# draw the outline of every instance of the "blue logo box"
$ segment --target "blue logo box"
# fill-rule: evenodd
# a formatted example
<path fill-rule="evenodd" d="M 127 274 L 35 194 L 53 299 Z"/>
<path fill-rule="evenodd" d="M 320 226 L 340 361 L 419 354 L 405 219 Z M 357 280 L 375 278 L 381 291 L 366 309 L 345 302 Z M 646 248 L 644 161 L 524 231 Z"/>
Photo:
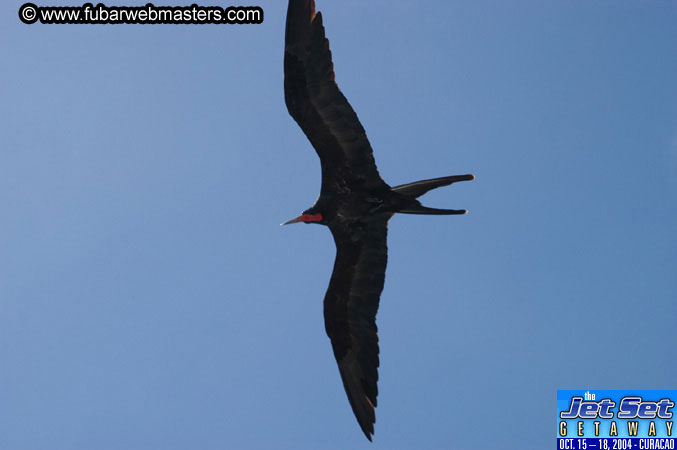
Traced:
<path fill-rule="evenodd" d="M 675 449 L 677 430 L 672 427 L 677 397 L 677 390 L 557 390 L 557 449 Z"/>

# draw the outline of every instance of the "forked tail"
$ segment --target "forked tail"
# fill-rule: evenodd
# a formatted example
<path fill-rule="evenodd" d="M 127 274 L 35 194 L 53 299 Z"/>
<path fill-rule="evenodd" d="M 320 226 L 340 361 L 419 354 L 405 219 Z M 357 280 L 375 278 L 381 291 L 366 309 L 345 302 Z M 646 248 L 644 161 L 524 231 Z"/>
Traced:
<path fill-rule="evenodd" d="M 473 180 L 475 177 L 470 173 L 465 175 L 459 175 L 423 180 L 393 187 L 392 190 L 411 198 L 415 199 L 423 195 L 429 191 L 436 188 L 450 185 L 456 182 Z M 464 210 L 458 210 L 433 208 L 425 207 L 416 200 L 413 205 L 398 211 L 399 213 L 416 214 L 443 215 L 464 214 L 468 211 Z"/>

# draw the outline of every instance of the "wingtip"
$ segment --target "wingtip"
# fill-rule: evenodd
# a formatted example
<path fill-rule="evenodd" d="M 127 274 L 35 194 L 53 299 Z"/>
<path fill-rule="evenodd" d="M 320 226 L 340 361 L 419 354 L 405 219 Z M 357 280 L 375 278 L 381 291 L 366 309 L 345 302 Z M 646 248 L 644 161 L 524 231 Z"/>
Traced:
<path fill-rule="evenodd" d="M 371 442 L 373 442 L 373 436 L 374 432 L 373 423 L 372 423 L 368 425 L 370 426 L 362 426 L 361 424 L 361 428 L 366 438 Z"/>

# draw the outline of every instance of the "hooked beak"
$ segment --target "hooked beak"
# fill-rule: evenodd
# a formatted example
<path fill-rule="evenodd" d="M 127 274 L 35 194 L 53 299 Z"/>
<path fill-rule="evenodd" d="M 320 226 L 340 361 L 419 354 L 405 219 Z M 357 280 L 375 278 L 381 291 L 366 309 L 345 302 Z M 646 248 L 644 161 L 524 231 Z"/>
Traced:
<path fill-rule="evenodd" d="M 300 222 L 304 221 L 303 220 L 303 215 L 300 216 L 280 224 L 282 226 Z"/>
<path fill-rule="evenodd" d="M 286 225 L 299 222 L 310 223 L 319 223 L 323 220 L 323 216 L 319 213 L 313 214 L 303 213 L 302 215 L 294 219 L 288 221 L 280 225 Z"/>

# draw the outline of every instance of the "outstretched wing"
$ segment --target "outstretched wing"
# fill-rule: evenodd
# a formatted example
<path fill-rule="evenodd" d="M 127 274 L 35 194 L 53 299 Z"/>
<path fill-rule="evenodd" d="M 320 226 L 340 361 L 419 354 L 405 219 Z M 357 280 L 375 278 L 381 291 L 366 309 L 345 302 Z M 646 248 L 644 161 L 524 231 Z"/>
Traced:
<path fill-rule="evenodd" d="M 390 216 L 383 214 L 367 218 L 365 222 L 353 224 L 349 226 L 330 226 L 337 248 L 337 253 L 332 276 L 324 302 L 325 327 L 331 342 L 345 390 L 356 418 L 366 437 L 370 440 L 374 431 L 375 413 L 374 409 L 377 404 L 377 387 L 379 359 L 377 328 L 375 321 L 381 293 L 383 289 L 387 259 L 387 222 Z"/>
<path fill-rule="evenodd" d="M 331 53 L 322 22 L 321 12 L 316 14 L 314 0 L 290 0 L 288 6 L 285 41 L 284 72 L 285 101 L 289 112 L 309 139 L 321 160 L 322 172 L 322 192 L 337 192 L 347 188 L 353 190 L 362 187 L 369 189 L 387 187 L 377 171 L 372 149 L 358 117 L 336 84 Z"/>

